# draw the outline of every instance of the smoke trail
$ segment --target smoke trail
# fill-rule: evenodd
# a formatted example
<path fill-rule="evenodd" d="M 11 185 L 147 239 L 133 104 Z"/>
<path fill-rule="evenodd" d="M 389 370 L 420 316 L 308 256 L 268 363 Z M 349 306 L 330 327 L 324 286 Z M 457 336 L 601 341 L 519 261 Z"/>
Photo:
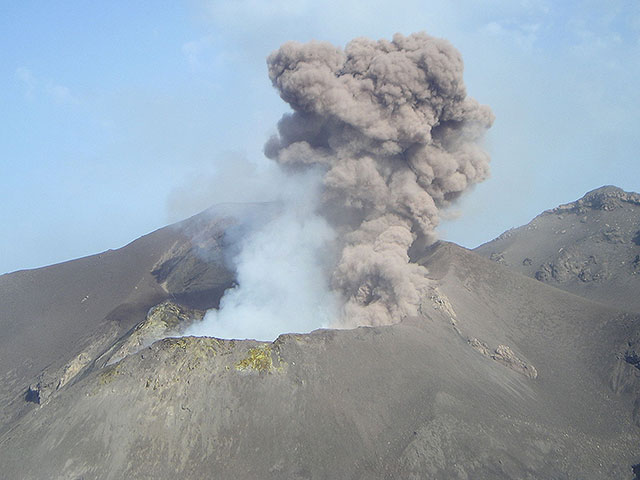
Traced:
<path fill-rule="evenodd" d="M 494 120 L 490 109 L 467 97 L 463 81 L 463 63 L 459 52 L 446 41 L 420 33 L 405 37 L 397 33 L 391 41 L 356 38 L 342 50 L 327 43 L 287 43 L 268 57 L 269 76 L 280 95 L 294 110 L 279 121 L 278 132 L 265 146 L 265 154 L 288 170 L 297 171 L 320 167 L 324 170 L 322 204 L 322 213 L 337 230 L 341 239 L 341 254 L 332 275 L 332 286 L 340 295 L 343 306 L 338 326 L 393 324 L 405 316 L 418 314 L 420 303 L 429 288 L 425 268 L 410 262 L 409 249 L 416 240 L 432 242 L 441 211 L 470 186 L 488 177 L 489 157 L 477 143 Z"/>

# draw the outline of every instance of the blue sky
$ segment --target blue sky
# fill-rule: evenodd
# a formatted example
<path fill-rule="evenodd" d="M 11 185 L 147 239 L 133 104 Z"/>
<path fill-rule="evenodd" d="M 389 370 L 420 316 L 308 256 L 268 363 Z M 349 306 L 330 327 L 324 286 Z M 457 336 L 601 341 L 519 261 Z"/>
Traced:
<path fill-rule="evenodd" d="M 628 190 L 640 191 L 640 115 L 640 3 L 636 1 L 577 1 L 557 2 L 532 0 L 370 1 L 314 2 L 306 0 L 198 0 L 165 2 L 121 1 L 2 2 L 0 9 L 0 242 L 0 273 L 40 266 L 120 247 L 145 233 L 192 214 L 215 202 L 261 199 L 255 180 L 265 162 L 260 149 L 287 108 L 270 85 L 264 58 L 286 40 L 324 40 L 343 45 L 355 36 L 390 38 L 393 33 L 421 31 L 449 39 L 463 54 L 468 94 L 493 108 L 497 119 L 485 142 L 492 156 L 492 178 L 471 191 L 449 213 L 451 219 L 441 225 L 442 237 L 471 248 L 527 221 L 541 211 L 572 200 L 603 184 L 615 184 Z"/>

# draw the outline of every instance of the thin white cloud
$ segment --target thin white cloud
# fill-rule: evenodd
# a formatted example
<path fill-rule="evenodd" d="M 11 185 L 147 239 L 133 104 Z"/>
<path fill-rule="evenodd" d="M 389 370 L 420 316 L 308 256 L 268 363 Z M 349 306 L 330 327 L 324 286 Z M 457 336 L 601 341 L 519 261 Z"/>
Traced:
<path fill-rule="evenodd" d="M 18 67 L 15 72 L 16 77 L 23 85 L 25 89 L 25 97 L 30 100 L 33 100 L 35 92 L 37 85 L 37 81 L 31 71 L 25 67 Z"/>
<path fill-rule="evenodd" d="M 195 40 L 185 42 L 182 46 L 182 51 L 186 58 L 192 70 L 200 70 L 202 67 L 202 55 L 214 45 L 214 40 L 212 35 L 207 35 Z"/>
<path fill-rule="evenodd" d="M 76 103 L 75 97 L 73 97 L 69 88 L 65 86 L 52 83 L 48 82 L 44 87 L 44 92 L 53 100 L 58 103 Z"/>
<path fill-rule="evenodd" d="M 300 16 L 309 10 L 309 1 L 305 0 L 217 0 L 208 3 L 206 7 L 212 18 L 216 20 L 223 19 L 245 18 L 249 15 L 255 17 L 264 19 L 274 17 L 279 18 Z"/>
<path fill-rule="evenodd" d="M 23 85 L 25 98 L 30 101 L 35 100 L 39 95 L 43 95 L 47 98 L 59 104 L 66 103 L 77 103 L 77 99 L 72 94 L 69 88 L 49 80 L 42 80 L 36 77 L 31 70 L 22 66 L 16 69 L 15 76 Z"/>
<path fill-rule="evenodd" d="M 608 50 L 622 48 L 624 41 L 622 37 L 617 31 L 610 30 L 607 28 L 601 28 L 594 22 L 588 22 L 589 19 L 574 17 L 569 20 L 567 25 L 568 29 L 572 34 L 574 39 L 573 43 L 569 48 L 570 52 L 580 57 L 587 58 L 606 53 Z"/>
<path fill-rule="evenodd" d="M 521 48 L 527 50 L 531 50 L 538 39 L 538 32 L 540 29 L 540 23 L 520 24 L 512 22 L 506 22 L 502 23 L 497 21 L 493 21 L 483 25 L 480 29 L 481 32 L 495 37 L 500 37 Z"/>

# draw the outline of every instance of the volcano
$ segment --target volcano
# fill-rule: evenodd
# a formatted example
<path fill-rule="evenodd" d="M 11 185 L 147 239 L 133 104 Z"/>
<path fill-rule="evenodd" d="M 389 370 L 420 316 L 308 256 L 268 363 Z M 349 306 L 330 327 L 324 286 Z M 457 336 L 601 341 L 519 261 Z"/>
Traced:
<path fill-rule="evenodd" d="M 473 251 L 440 240 L 414 255 L 435 287 L 421 300 L 419 313 L 393 325 L 337 330 L 323 329 L 307 334 L 283 333 L 273 342 L 180 336 L 209 309 L 216 308 L 225 290 L 236 283 L 233 268 L 225 261 L 230 229 L 239 229 L 250 215 L 268 215 L 269 204 L 219 206 L 145 236 L 120 249 L 56 265 L 0 275 L 0 455 L 3 479 L 235 478 L 483 479 L 633 479 L 640 460 L 640 306 L 638 296 L 640 195 L 605 186 L 572 203 L 544 212 L 529 224 L 510 231 Z"/>

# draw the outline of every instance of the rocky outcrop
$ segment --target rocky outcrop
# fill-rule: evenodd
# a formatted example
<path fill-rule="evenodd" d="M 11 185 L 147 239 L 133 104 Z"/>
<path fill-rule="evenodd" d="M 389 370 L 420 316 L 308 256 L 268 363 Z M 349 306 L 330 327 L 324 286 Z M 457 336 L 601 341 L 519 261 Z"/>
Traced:
<path fill-rule="evenodd" d="M 89 346 L 60 368 L 54 369 L 45 369 L 27 389 L 25 396 L 26 401 L 42 405 L 48 402 L 52 396 L 66 385 L 72 382 L 82 373 L 91 369 L 92 365 L 97 364 L 98 368 L 115 363 L 127 356 L 137 352 L 158 340 L 173 336 L 180 336 L 193 322 L 201 320 L 206 312 L 185 307 L 170 301 L 166 301 L 151 308 L 145 319 L 129 332 L 118 340 L 117 335 L 117 329 L 114 325 L 110 331 L 97 337 Z"/>
<path fill-rule="evenodd" d="M 636 205 L 640 205 L 640 194 L 632 192 L 627 192 L 615 186 L 603 186 L 586 194 L 585 196 L 578 200 L 558 207 L 550 211 L 557 214 L 568 213 L 582 214 L 589 210 L 598 210 L 611 211 L 621 207 L 626 203 Z"/>
<path fill-rule="evenodd" d="M 484 356 L 488 357 L 517 372 L 529 378 L 534 379 L 538 377 L 538 372 L 534 366 L 523 361 L 513 352 L 511 348 L 505 345 L 498 345 L 492 353 L 487 344 L 475 338 L 467 340 L 470 346 Z"/>
<path fill-rule="evenodd" d="M 166 301 L 153 307 L 148 313 L 144 321 L 138 324 L 134 329 L 115 349 L 106 363 L 111 364 L 148 346 L 158 340 L 172 336 L 180 336 L 195 322 L 203 319 L 205 311 L 188 308 L 170 301 Z"/>
<path fill-rule="evenodd" d="M 529 224 L 507 231 L 495 239 L 475 249 L 476 252 L 508 268 L 553 286 L 618 309 L 640 312 L 640 260 L 640 194 L 624 191 L 616 187 L 607 186 L 589 192 L 581 199 L 544 212 L 532 220 Z"/>
<path fill-rule="evenodd" d="M 64 386 L 76 376 L 90 363 L 92 359 L 88 352 L 82 352 L 62 368 L 53 372 L 46 370 L 38 377 L 38 380 L 29 386 L 26 395 L 26 400 L 32 402 L 39 404 L 43 404 L 47 402 L 52 394 Z"/>
<path fill-rule="evenodd" d="M 626 349 L 623 355 L 624 361 L 637 369 L 640 369 L 640 345 L 634 344 L 636 345 L 629 345 L 629 348 Z"/>
<path fill-rule="evenodd" d="M 587 255 L 580 251 L 574 248 L 568 248 L 562 250 L 554 260 L 541 265 L 534 275 L 537 280 L 547 282 L 553 280 L 559 283 L 563 283 L 577 278 L 584 283 L 601 281 L 609 277 L 609 272 L 606 264 L 598 261 L 595 255 Z"/>
<path fill-rule="evenodd" d="M 482 342 L 476 338 L 473 338 L 468 340 L 469 345 L 475 350 L 477 351 L 484 356 L 489 357 L 491 356 L 491 352 L 489 348 L 486 343 Z"/>
<path fill-rule="evenodd" d="M 455 311 L 451 303 L 445 294 L 436 287 L 435 286 L 432 290 L 430 297 L 431 304 L 435 309 L 440 311 L 444 313 L 448 318 L 452 325 L 456 326 L 457 322 L 457 316 Z"/>
<path fill-rule="evenodd" d="M 504 258 L 504 254 L 501 252 L 495 252 L 490 255 L 490 260 L 494 261 L 501 264 L 506 265 L 506 262 Z"/>
<path fill-rule="evenodd" d="M 518 358 L 514 352 L 512 351 L 510 347 L 503 345 L 499 345 L 491 356 L 492 359 L 523 375 L 533 379 L 537 378 L 538 374 L 534 366 L 527 363 Z"/>
<path fill-rule="evenodd" d="M 38 376 L 37 380 L 29 385 L 25 394 L 25 401 L 36 403 L 41 405 L 47 402 L 58 391 L 78 378 L 80 374 L 89 369 L 95 360 L 100 357 L 103 352 L 112 345 L 117 338 L 118 327 L 112 323 L 105 331 L 98 335 L 78 354 L 60 368 L 47 368 Z"/>

